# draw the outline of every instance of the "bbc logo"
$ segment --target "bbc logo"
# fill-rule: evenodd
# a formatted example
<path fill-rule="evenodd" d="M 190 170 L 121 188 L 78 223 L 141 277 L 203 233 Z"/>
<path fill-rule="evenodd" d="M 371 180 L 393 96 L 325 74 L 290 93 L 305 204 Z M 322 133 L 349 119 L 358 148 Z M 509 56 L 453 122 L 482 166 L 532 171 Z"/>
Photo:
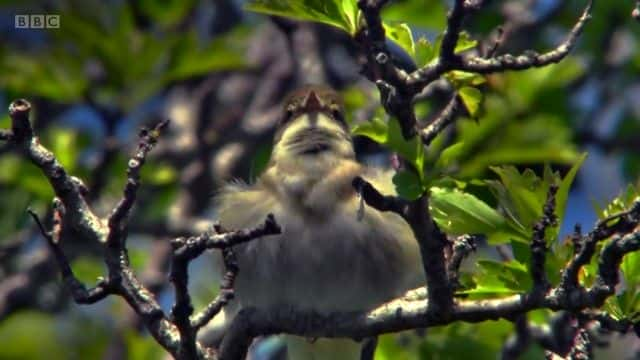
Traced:
<path fill-rule="evenodd" d="M 56 28 L 60 28 L 60 15 L 26 15 L 15 15 L 15 29 L 33 29 Z"/>

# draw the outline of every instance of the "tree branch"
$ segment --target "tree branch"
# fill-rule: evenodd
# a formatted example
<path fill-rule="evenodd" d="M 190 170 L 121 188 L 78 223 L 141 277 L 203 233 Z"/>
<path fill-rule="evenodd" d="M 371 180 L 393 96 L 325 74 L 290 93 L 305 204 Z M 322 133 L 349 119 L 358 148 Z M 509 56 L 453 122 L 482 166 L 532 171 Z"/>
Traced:
<path fill-rule="evenodd" d="M 549 287 L 549 282 L 546 275 L 545 266 L 547 248 L 546 237 L 546 231 L 548 227 L 557 225 L 557 218 L 555 214 L 555 198 L 558 188 L 557 184 L 552 184 L 549 188 L 546 202 L 544 206 L 542 218 L 538 222 L 534 224 L 533 229 L 532 241 L 530 246 L 531 250 L 531 273 L 534 286 L 532 291 L 534 293 L 546 291 Z"/>
<path fill-rule="evenodd" d="M 39 139 L 34 134 L 29 119 L 29 113 L 32 107 L 26 100 L 20 99 L 11 103 L 9 107 L 9 113 L 12 123 L 11 136 L 7 137 L 12 145 L 16 147 L 35 165 L 41 170 L 51 185 L 57 197 L 61 200 L 65 207 L 67 216 L 72 224 L 83 236 L 92 241 L 105 242 L 108 231 L 106 223 L 94 214 L 85 200 L 83 194 L 86 188 L 79 179 L 69 175 L 51 152 L 39 143 Z"/>
<path fill-rule="evenodd" d="M 503 72 L 509 70 L 521 70 L 536 67 L 541 67 L 558 62 L 565 58 L 573 48 L 586 23 L 590 18 L 593 1 L 590 0 L 584 10 L 581 16 L 570 32 L 565 41 L 552 50 L 542 54 L 530 50 L 521 55 L 516 56 L 509 54 L 505 54 L 489 58 L 473 57 L 463 59 L 457 67 L 460 70 L 484 74 L 498 72 Z"/>
<path fill-rule="evenodd" d="M 468 235 L 464 235 L 459 237 L 454 241 L 453 248 L 453 252 L 449 261 L 447 270 L 449 277 L 449 283 L 454 287 L 459 287 L 459 270 L 462 262 L 472 251 L 476 251 L 477 247 L 476 242 L 476 237 Z"/>
<path fill-rule="evenodd" d="M 61 273 L 64 282 L 73 296 L 74 301 L 80 304 L 92 304 L 110 295 L 117 295 L 123 298 L 140 317 L 148 330 L 160 345 L 178 359 L 217 358 L 213 349 L 207 348 L 196 341 L 197 330 L 212 318 L 233 295 L 233 280 L 238 270 L 229 247 L 268 235 L 280 233 L 281 229 L 270 214 L 263 224 L 255 228 L 213 234 L 209 233 L 186 239 L 182 238 L 172 241 L 173 250 L 171 278 L 176 292 L 176 303 L 173 308 L 171 320 L 166 316 L 153 295 L 136 277 L 129 263 L 126 245 L 128 217 L 136 199 L 137 190 L 140 184 L 140 170 L 149 152 L 157 142 L 160 132 L 168 125 L 167 121 L 161 122 L 150 131 L 144 130 L 140 133 L 140 141 L 136 152 L 128 163 L 127 180 L 122 198 L 107 219 L 98 218 L 89 209 L 85 199 L 87 190 L 79 179 L 69 176 L 50 151 L 40 144 L 28 120 L 29 104 L 24 99 L 11 103 L 10 110 L 12 128 L 10 132 L 2 131 L 2 137 L 21 149 L 26 156 L 40 168 L 49 180 L 57 195 L 53 203 L 53 221 L 52 230 L 48 231 L 33 210 L 29 212 L 46 240 Z M 228 272 L 223 281 L 221 296 L 193 320 L 189 317 L 193 311 L 188 290 L 187 264 L 207 249 L 223 249 Z M 89 289 L 75 276 L 67 258 L 59 245 L 64 224 L 81 230 L 80 235 L 85 235 L 90 239 L 98 239 L 105 247 L 104 259 L 109 273 L 106 279 L 100 279 L 95 287 Z"/>
<path fill-rule="evenodd" d="M 453 7 L 449 13 L 437 61 L 416 70 L 408 74 L 394 65 L 385 44 L 385 37 L 380 12 L 386 1 L 360 0 L 358 5 L 366 21 L 365 27 L 359 31 L 355 38 L 362 49 L 367 60 L 363 73 L 370 80 L 376 83 L 379 89 L 383 106 L 389 115 L 397 118 L 401 126 L 404 137 L 408 139 L 416 134 L 416 120 L 413 105 L 414 98 L 428 85 L 449 71 L 458 70 L 482 74 L 540 67 L 559 62 L 566 57 L 575 45 L 577 40 L 590 16 L 593 1 L 589 2 L 565 41 L 552 50 L 542 54 L 529 50 L 518 56 L 507 54 L 486 58 L 475 56 L 465 57 L 454 53 L 461 32 L 463 20 L 467 14 L 483 5 L 483 1 L 475 1 L 455 0 Z M 442 121 L 437 123 L 438 127 L 431 128 L 427 133 L 422 135 L 424 146 L 428 144 L 447 124 L 452 122 L 456 114 L 450 110 L 457 104 L 453 99 L 442 112 Z M 493 55 L 492 51 L 488 54 Z"/>
<path fill-rule="evenodd" d="M 463 108 L 461 99 L 456 92 L 445 107 L 435 119 L 425 128 L 420 133 L 423 145 L 428 147 L 438 134 L 439 134 L 450 124 L 454 122 L 459 113 Z"/>

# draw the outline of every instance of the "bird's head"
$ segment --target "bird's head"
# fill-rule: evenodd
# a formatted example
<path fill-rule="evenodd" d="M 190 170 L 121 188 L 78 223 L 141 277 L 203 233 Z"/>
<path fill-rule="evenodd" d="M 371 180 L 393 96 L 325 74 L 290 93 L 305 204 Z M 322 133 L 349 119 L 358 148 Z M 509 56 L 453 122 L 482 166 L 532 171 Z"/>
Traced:
<path fill-rule="evenodd" d="M 348 126 L 345 121 L 343 102 L 335 91 L 325 86 L 313 85 L 308 85 L 292 92 L 285 101 L 282 116 L 278 124 L 274 140 L 274 147 L 272 155 L 272 161 L 278 161 L 283 158 L 300 157 L 307 158 L 312 161 L 314 157 L 328 155 L 350 159 L 355 157 L 352 141 Z"/>

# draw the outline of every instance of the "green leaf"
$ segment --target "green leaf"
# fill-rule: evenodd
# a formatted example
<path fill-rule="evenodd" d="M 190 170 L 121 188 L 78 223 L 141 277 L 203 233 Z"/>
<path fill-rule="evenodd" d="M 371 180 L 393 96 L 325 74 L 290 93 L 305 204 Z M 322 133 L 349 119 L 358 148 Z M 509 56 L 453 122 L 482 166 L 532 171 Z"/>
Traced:
<path fill-rule="evenodd" d="M 357 31 L 359 22 L 359 10 L 357 6 L 356 0 L 342 0 L 342 10 L 346 17 L 349 22 L 349 26 L 350 30 L 349 33 L 353 34 Z"/>
<path fill-rule="evenodd" d="M 457 189 L 452 189 L 436 187 L 431 187 L 430 211 L 438 225 L 448 233 L 453 234 L 485 234 L 495 232 L 505 227 L 505 219 L 494 209 L 481 200 L 471 194 L 463 192 Z"/>
<path fill-rule="evenodd" d="M 640 317 L 640 293 L 638 288 L 632 288 L 630 289 L 626 289 L 624 290 L 616 296 L 619 305 L 623 313 L 625 318 L 631 319 L 633 321 L 638 321 Z"/>
<path fill-rule="evenodd" d="M 171 26 L 176 24 L 182 20 L 191 10 L 195 4 L 195 0 L 140 0 L 139 5 L 141 11 L 150 17 L 156 22 L 161 24 L 164 26 Z"/>
<path fill-rule="evenodd" d="M 547 163 L 572 165 L 577 161 L 579 154 L 575 145 L 572 140 L 572 131 L 562 116 L 545 113 L 541 113 L 535 109 L 526 110 L 534 115 L 523 117 L 515 112 L 512 103 L 494 93 L 486 93 L 482 102 L 484 111 L 477 121 L 463 118 L 457 121 L 457 135 L 456 142 L 464 142 L 464 148 L 458 159 L 459 168 L 458 173 L 461 178 L 468 178 L 479 177 L 491 166 L 506 164 L 518 165 Z"/>
<path fill-rule="evenodd" d="M 350 34 L 355 34 L 357 29 L 352 21 L 355 4 L 355 0 L 346 1 L 342 0 L 251 0 L 245 5 L 245 9 L 251 11 L 272 15 L 276 15 L 298 20 L 318 22 L 337 27 L 345 31 Z"/>
<path fill-rule="evenodd" d="M 548 188 L 548 184 L 544 184 L 542 179 L 538 178 L 532 170 L 526 169 L 522 174 L 514 166 L 507 166 L 503 167 L 492 167 L 491 169 L 499 176 L 501 181 L 499 184 L 492 181 L 488 182 L 494 191 L 494 193 L 505 211 L 516 223 L 529 232 L 532 226 L 541 216 Z M 502 186 L 503 190 L 498 189 Z"/>
<path fill-rule="evenodd" d="M 501 280 L 496 277 L 485 275 L 482 278 L 482 282 L 478 284 L 473 288 L 464 290 L 457 292 L 460 294 L 464 294 L 472 296 L 473 299 L 494 297 L 495 296 L 506 296 L 520 293 L 520 290 L 515 290 L 509 287 Z"/>
<path fill-rule="evenodd" d="M 529 108 L 537 102 L 545 93 L 549 93 L 553 89 L 562 89 L 585 72 L 585 65 L 576 58 L 567 58 L 566 60 L 554 65 L 540 68 L 533 68 L 526 71 L 518 72 L 509 72 L 504 75 L 504 94 L 512 107 L 517 110 L 522 111 Z"/>
<path fill-rule="evenodd" d="M 13 51 L 3 54 L 0 58 L 0 86 L 16 93 L 37 95 L 57 101 L 67 103 L 77 101 L 81 98 L 88 85 L 88 81 L 83 73 L 82 64 L 69 53 L 54 49 L 48 54 L 35 54 Z"/>
<path fill-rule="evenodd" d="M 395 42 L 407 52 L 410 56 L 414 57 L 416 52 L 415 45 L 412 33 L 410 27 L 405 23 L 394 23 L 390 24 L 386 23 L 382 23 L 385 30 L 386 36 L 390 39 Z"/>
<path fill-rule="evenodd" d="M 68 172 L 73 172 L 75 168 L 78 154 L 78 133 L 70 129 L 56 128 L 50 129 L 46 135 L 45 142 L 51 144 L 51 150 L 62 165 Z"/>
<path fill-rule="evenodd" d="M 628 185 L 626 189 L 622 192 L 608 204 L 605 206 L 598 206 L 598 204 L 594 204 L 597 208 L 597 214 L 599 219 L 603 219 L 611 215 L 618 213 L 627 209 L 632 205 L 634 201 L 640 200 L 640 192 L 632 185 Z"/>
<path fill-rule="evenodd" d="M 453 52 L 456 54 L 469 50 L 477 46 L 477 41 L 471 39 L 469 34 L 465 31 L 461 32 Z M 438 56 L 440 51 L 444 35 L 444 34 L 440 33 L 436 38 L 435 42 L 435 46 Z"/>
<path fill-rule="evenodd" d="M 52 359 L 54 360 L 68 358 L 68 355 L 62 355 L 66 353 L 64 344 L 59 341 L 59 330 L 56 326 L 55 316 L 34 311 L 22 311 L 20 312 L 15 312 L 1 322 L 0 327 L 0 334 L 3 344 L 0 348 L 0 358 L 7 359 Z M 34 339 L 37 339 L 37 346 L 34 346 Z"/>
<path fill-rule="evenodd" d="M 578 171 L 584 162 L 587 156 L 587 153 L 583 153 L 574 164 L 565 176 L 560 183 L 556 197 L 556 214 L 558 218 L 560 225 L 564 218 L 569 192 L 572 184 Z"/>
<path fill-rule="evenodd" d="M 163 357 L 165 352 L 163 350 L 153 339 L 153 338 L 132 330 L 124 332 L 124 335 L 126 346 L 127 351 L 128 349 L 127 358 L 132 360 L 159 359 Z"/>
<path fill-rule="evenodd" d="M 367 137 L 376 142 L 383 145 L 387 143 L 388 135 L 388 126 L 386 122 L 380 117 L 375 117 L 367 122 L 354 126 L 351 131 L 354 136 L 358 136 L 358 135 Z"/>
<path fill-rule="evenodd" d="M 618 301 L 618 297 L 609 297 L 605 302 L 603 309 L 616 320 L 620 320 L 625 318 L 625 315 Z"/>
<path fill-rule="evenodd" d="M 516 260 L 504 262 L 484 259 L 477 262 L 480 271 L 473 276 L 474 286 L 458 293 L 470 295 L 473 298 L 482 298 L 523 293 L 529 291 L 532 286 L 532 280 L 526 265 Z"/>
<path fill-rule="evenodd" d="M 141 172 L 141 176 L 145 182 L 151 185 L 161 186 L 173 183 L 177 178 L 177 173 L 175 168 L 169 165 L 165 164 L 159 164 L 149 163 L 142 168 Z"/>
<path fill-rule="evenodd" d="M 186 16 L 194 4 L 193 0 L 182 1 L 176 0 L 141 0 L 138 5 L 139 11 L 150 18 L 154 23 L 158 23 L 164 26 L 171 26 L 176 24 Z"/>
<path fill-rule="evenodd" d="M 482 269 L 484 274 L 488 274 L 494 276 L 503 281 L 506 286 L 513 290 L 520 292 L 525 292 L 530 290 L 532 286 L 532 281 L 531 276 L 526 265 L 515 260 L 508 261 L 504 262 L 492 260 L 479 260 L 478 264 Z"/>
<path fill-rule="evenodd" d="M 424 147 L 418 136 L 416 136 L 409 140 L 406 140 L 402 134 L 402 131 L 398 119 L 392 118 L 388 122 L 388 133 L 387 142 L 383 144 L 396 152 L 412 165 L 417 172 L 422 181 L 424 178 L 424 160 L 425 156 L 424 151 Z"/>
<path fill-rule="evenodd" d="M 521 263 L 526 264 L 530 263 L 531 259 L 531 253 L 529 244 L 527 242 L 515 239 L 512 239 L 510 242 L 513 254 L 515 259 Z"/>
<path fill-rule="evenodd" d="M 514 166 L 496 167 L 491 168 L 500 178 L 500 182 L 491 180 L 486 181 L 490 189 L 497 200 L 501 209 L 508 220 L 509 228 L 513 237 L 517 242 L 512 242 L 512 247 L 522 241 L 528 244 L 532 230 L 532 225 L 541 218 L 549 189 L 552 184 L 558 184 L 559 188 L 556 198 L 556 214 L 559 219 L 558 225 L 548 229 L 546 237 L 549 242 L 557 238 L 562 218 L 564 214 L 569 190 L 579 168 L 585 158 L 585 153 L 570 170 L 565 177 L 561 179 L 560 174 L 552 171 L 549 166 L 545 166 L 544 177 L 540 178 L 529 168 L 520 173 Z M 562 260 L 552 265 L 550 260 L 548 270 L 554 277 L 556 270 L 553 266 L 560 267 Z M 562 249 L 557 249 L 558 253 L 557 258 Z"/>
<path fill-rule="evenodd" d="M 458 41 L 456 44 L 454 51 L 456 54 L 459 53 L 472 49 L 476 47 L 478 43 L 476 40 L 473 40 L 468 32 L 464 31 L 460 33 Z"/>
<path fill-rule="evenodd" d="M 625 281 L 624 285 L 627 290 L 633 293 L 639 292 L 638 286 L 640 283 L 640 252 L 631 252 L 624 257 L 620 268 L 622 272 Z"/>
<path fill-rule="evenodd" d="M 459 142 L 451 145 L 442 151 L 435 166 L 437 168 L 442 169 L 451 165 L 452 165 L 464 150 L 464 142 Z"/>
<path fill-rule="evenodd" d="M 415 44 L 415 52 L 414 59 L 418 67 L 422 67 L 432 62 L 437 56 L 437 50 L 429 40 L 424 37 L 420 37 Z"/>
<path fill-rule="evenodd" d="M 79 257 L 73 261 L 71 265 L 75 275 L 84 283 L 95 283 L 97 278 L 106 274 L 105 269 L 103 263 L 99 259 L 82 256 L 84 257 Z"/>
<path fill-rule="evenodd" d="M 480 74 L 468 72 L 458 70 L 454 70 L 445 74 L 445 77 L 453 84 L 456 89 L 458 89 L 464 86 L 477 86 L 487 82 L 484 76 Z"/>
<path fill-rule="evenodd" d="M 471 117 L 476 117 L 479 109 L 480 103 L 482 99 L 482 92 L 476 88 L 466 86 L 459 89 L 458 93 L 462 100 L 467 110 Z"/>
<path fill-rule="evenodd" d="M 413 200 L 418 198 L 424 191 L 420 178 L 412 171 L 403 170 L 396 173 L 393 177 L 393 182 L 395 186 L 397 193 L 402 197 L 409 200 Z"/>
<path fill-rule="evenodd" d="M 439 1 L 410 0 L 408 1 L 391 1 L 384 7 L 382 16 L 385 20 L 394 21 L 405 22 L 413 26 L 434 31 L 438 31 L 442 29 L 446 26 L 446 14 L 447 8 L 446 3 Z"/>
<path fill-rule="evenodd" d="M 406 140 L 403 136 L 399 123 L 394 117 L 385 122 L 382 116 L 375 116 L 373 119 L 367 122 L 354 126 L 351 131 L 353 135 L 365 136 L 397 153 L 405 160 L 414 167 L 422 183 L 424 183 L 424 163 L 425 159 L 424 148 L 417 136 L 410 140 Z"/>

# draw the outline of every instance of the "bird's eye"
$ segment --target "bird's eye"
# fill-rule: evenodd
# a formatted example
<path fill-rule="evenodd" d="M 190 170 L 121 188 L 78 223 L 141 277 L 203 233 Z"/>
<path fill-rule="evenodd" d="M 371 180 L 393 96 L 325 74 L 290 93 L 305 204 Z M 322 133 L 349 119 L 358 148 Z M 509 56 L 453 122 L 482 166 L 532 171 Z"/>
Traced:
<path fill-rule="evenodd" d="M 289 108 L 287 109 L 286 109 L 281 120 L 281 125 L 288 124 L 286 123 L 290 122 L 293 117 L 293 109 Z"/>
<path fill-rule="evenodd" d="M 337 109 L 333 109 L 332 111 L 332 115 L 334 119 L 338 121 L 338 122 L 345 123 L 344 115 L 343 112 Z"/>

